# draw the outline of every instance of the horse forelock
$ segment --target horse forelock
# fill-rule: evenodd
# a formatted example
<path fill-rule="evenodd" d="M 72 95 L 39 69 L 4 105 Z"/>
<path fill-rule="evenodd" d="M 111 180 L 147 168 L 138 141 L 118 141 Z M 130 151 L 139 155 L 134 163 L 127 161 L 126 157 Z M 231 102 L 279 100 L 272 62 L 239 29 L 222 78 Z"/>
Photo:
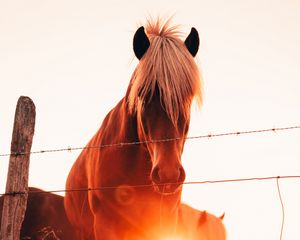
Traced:
<path fill-rule="evenodd" d="M 134 112 L 141 111 L 144 106 L 140 104 L 141 101 L 144 105 L 147 101 L 149 102 L 155 93 L 156 86 L 158 87 L 161 105 L 174 125 L 176 125 L 179 115 L 182 114 L 185 118 L 189 119 L 190 108 L 192 100 L 195 98 L 199 106 L 202 104 L 202 88 L 200 72 L 194 59 L 187 49 L 180 37 L 182 34 L 177 26 L 170 26 L 170 19 L 163 23 L 159 18 L 155 21 L 149 20 L 145 28 L 148 37 L 150 41 L 150 47 L 140 61 L 131 78 L 129 94 L 127 99 L 130 112 Z"/>

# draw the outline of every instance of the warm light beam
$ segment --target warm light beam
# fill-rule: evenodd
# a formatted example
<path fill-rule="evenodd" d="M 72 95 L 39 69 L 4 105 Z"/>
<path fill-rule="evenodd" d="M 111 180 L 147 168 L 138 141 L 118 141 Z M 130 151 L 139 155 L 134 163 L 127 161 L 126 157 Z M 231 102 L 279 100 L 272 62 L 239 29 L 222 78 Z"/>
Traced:
<path fill-rule="evenodd" d="M 168 237 L 164 237 L 159 240 L 183 240 L 181 237 L 177 236 L 170 236 Z"/>

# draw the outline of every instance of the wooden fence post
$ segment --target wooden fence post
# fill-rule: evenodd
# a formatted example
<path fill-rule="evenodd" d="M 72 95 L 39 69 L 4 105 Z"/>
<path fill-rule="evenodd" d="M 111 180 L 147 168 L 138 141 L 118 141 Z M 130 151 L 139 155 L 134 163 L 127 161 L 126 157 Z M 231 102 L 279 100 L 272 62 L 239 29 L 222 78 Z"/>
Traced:
<path fill-rule="evenodd" d="M 29 165 L 30 154 L 35 124 L 35 106 L 33 102 L 30 98 L 21 96 L 18 101 L 15 114 L 14 125 L 11 146 L 11 152 L 8 171 L 6 187 L 6 193 L 12 193 L 4 196 L 1 226 L 0 239 L 3 240 L 20 240 L 20 232 L 26 209 L 27 204 L 27 200 Z"/>

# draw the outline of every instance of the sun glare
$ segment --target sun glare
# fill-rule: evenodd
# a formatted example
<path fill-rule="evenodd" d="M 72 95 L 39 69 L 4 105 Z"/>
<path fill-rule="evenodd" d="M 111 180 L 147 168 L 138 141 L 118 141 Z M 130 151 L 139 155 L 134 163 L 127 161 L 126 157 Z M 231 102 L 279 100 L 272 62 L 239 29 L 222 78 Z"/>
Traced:
<path fill-rule="evenodd" d="M 167 236 L 169 237 L 164 237 L 159 240 L 183 240 L 181 237 L 177 236 Z"/>

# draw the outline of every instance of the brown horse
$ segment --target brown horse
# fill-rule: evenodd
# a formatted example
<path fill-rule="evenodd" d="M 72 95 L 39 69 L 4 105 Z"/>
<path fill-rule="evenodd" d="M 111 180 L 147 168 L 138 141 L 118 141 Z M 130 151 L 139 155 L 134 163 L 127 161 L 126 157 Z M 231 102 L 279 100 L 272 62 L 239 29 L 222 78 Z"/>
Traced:
<path fill-rule="evenodd" d="M 217 217 L 212 214 L 205 211 L 200 211 L 193 208 L 185 204 L 180 205 L 179 213 L 178 236 L 177 238 L 183 240 L 226 240 L 226 231 L 222 221 L 224 217 L 224 213 L 221 217 Z"/>
<path fill-rule="evenodd" d="M 168 21 L 164 23 L 158 21 L 148 21 L 146 28 L 141 27 L 136 31 L 133 41 L 133 47 L 136 57 L 140 60 L 133 74 L 125 96 L 107 115 L 98 131 L 83 150 L 71 169 L 66 184 L 66 189 L 95 189 L 90 191 L 66 192 L 65 201 L 65 207 L 67 215 L 73 226 L 81 232 L 81 239 L 112 240 L 121 240 L 126 239 L 133 233 L 140 236 L 140 239 L 155 239 L 154 235 L 167 233 L 175 231 L 178 220 L 178 212 L 181 196 L 181 187 L 185 177 L 185 173 L 181 163 L 181 157 L 190 122 L 190 109 L 194 97 L 201 105 L 202 97 L 200 75 L 196 64 L 193 58 L 197 53 L 199 45 L 199 38 L 197 30 L 193 28 L 185 41 L 182 41 L 177 27 L 171 27 Z M 133 188 L 129 186 L 138 186 Z"/>
<path fill-rule="evenodd" d="M 29 190 L 27 205 L 23 223 L 21 228 L 20 239 L 25 240 L 72 240 L 76 239 L 75 232 L 67 217 L 65 213 L 64 206 L 64 198 L 61 196 L 47 192 L 37 188 L 30 187 Z M 4 196 L 0 197 L 0 227 L 1 225 L 1 219 L 3 202 Z"/>

